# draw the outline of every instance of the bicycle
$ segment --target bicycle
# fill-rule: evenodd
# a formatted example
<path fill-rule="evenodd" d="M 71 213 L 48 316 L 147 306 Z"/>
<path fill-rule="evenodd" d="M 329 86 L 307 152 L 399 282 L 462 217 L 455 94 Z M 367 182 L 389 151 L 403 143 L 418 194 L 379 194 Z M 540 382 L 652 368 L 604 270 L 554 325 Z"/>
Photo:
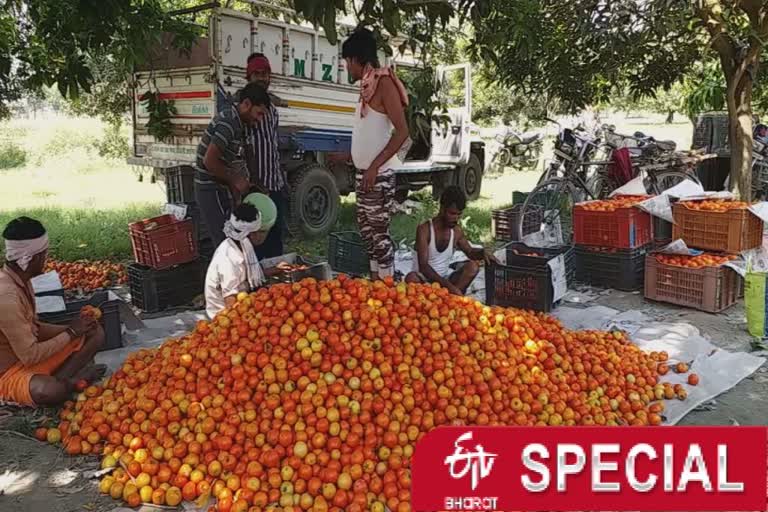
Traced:
<path fill-rule="evenodd" d="M 572 213 L 574 204 L 585 200 L 604 198 L 618 187 L 608 172 L 608 167 L 612 161 L 613 152 L 630 138 L 646 147 L 637 154 L 635 158 L 651 158 L 650 162 L 638 163 L 638 171 L 645 174 L 646 190 L 658 194 L 686 179 L 698 182 L 690 167 L 688 160 L 699 162 L 697 158 L 680 153 L 668 152 L 669 146 L 649 143 L 649 138 L 625 136 L 616 133 L 614 128 L 603 124 L 602 131 L 608 142 L 601 144 L 599 137 L 578 134 L 568 129 L 561 129 L 555 141 L 555 158 L 524 202 L 517 229 L 519 238 L 537 232 L 541 233 L 547 245 L 571 245 L 573 238 Z M 598 150 L 604 150 L 607 158 L 603 161 L 596 161 L 592 159 Z M 595 168 L 591 175 L 587 172 L 591 166 Z"/>

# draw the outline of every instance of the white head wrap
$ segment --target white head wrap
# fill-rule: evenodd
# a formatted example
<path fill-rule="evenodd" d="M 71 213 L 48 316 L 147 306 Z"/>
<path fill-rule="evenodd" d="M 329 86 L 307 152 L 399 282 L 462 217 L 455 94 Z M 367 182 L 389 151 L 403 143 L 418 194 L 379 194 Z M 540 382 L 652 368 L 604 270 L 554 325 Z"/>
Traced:
<path fill-rule="evenodd" d="M 15 262 L 25 272 L 32 258 L 48 249 L 49 245 L 48 234 L 43 234 L 42 236 L 34 239 L 26 240 L 11 240 L 5 239 L 5 257 L 6 261 Z"/>
<path fill-rule="evenodd" d="M 258 287 L 264 282 L 264 275 L 252 244 L 248 236 L 252 233 L 260 231 L 262 226 L 260 214 L 253 222 L 246 222 L 238 219 L 232 214 L 229 219 L 225 222 L 223 231 L 226 236 L 231 239 L 240 242 L 246 261 L 246 272 L 251 290 Z"/>

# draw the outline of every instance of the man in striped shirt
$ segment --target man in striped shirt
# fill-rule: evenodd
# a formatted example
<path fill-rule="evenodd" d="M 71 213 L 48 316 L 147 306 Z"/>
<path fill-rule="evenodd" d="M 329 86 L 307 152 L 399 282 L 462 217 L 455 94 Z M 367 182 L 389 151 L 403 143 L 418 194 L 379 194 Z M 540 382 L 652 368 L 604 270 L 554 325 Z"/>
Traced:
<path fill-rule="evenodd" d="M 253 126 L 261 120 L 271 106 L 269 95 L 263 87 L 257 84 L 249 84 L 238 92 L 237 103 L 233 103 L 224 108 L 210 123 L 197 148 L 195 183 L 195 197 L 213 242 L 217 248 L 225 238 L 223 227 L 233 208 L 250 189 L 249 171 L 246 162 L 246 151 Z"/>
<path fill-rule="evenodd" d="M 262 259 L 283 255 L 283 236 L 285 215 L 287 208 L 287 180 L 283 172 L 280 161 L 278 128 L 279 122 L 279 116 L 275 105 L 280 103 L 279 99 L 270 94 L 271 104 L 262 120 L 255 125 L 251 133 L 251 140 L 253 152 L 249 161 L 252 183 L 270 197 L 277 207 L 278 215 L 275 225 L 262 245 L 256 248 L 257 256 Z M 246 78 L 250 83 L 262 86 L 266 91 L 269 87 L 271 80 L 271 67 L 268 58 L 260 53 L 253 53 L 247 60 Z"/>

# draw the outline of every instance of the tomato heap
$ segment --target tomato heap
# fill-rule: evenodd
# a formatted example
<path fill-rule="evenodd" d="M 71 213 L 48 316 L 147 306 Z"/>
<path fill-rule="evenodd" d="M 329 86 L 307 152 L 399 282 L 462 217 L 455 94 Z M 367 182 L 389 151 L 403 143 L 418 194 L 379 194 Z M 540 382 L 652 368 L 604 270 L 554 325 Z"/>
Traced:
<path fill-rule="evenodd" d="M 341 279 L 321 283 L 309 278 L 294 284 L 281 284 L 239 296 L 236 305 L 209 321 L 200 321 L 193 332 L 153 350 L 141 350 L 129 356 L 124 365 L 101 386 L 91 386 L 61 410 L 58 431 L 67 454 L 101 454 L 103 467 L 118 467 L 101 481 L 101 491 L 134 506 L 141 502 L 175 506 L 182 500 L 202 502 L 214 495 L 218 511 L 302 510 L 358 512 L 364 510 L 403 512 L 410 511 L 410 461 L 417 441 L 438 425 L 657 425 L 662 422 L 663 398 L 684 398 L 685 390 L 660 381 L 660 373 L 669 363 L 665 352 L 644 353 L 620 332 L 568 331 L 552 316 L 513 309 L 488 307 L 435 286 Z"/>
<path fill-rule="evenodd" d="M 124 265 L 112 263 L 108 261 L 92 261 L 82 260 L 74 262 L 66 262 L 54 260 L 48 260 L 45 271 L 49 272 L 54 271 L 58 272 L 63 286 L 65 290 L 76 290 L 80 289 L 85 292 L 89 292 L 118 285 L 128 283 L 128 277 Z"/>
<path fill-rule="evenodd" d="M 664 254 L 656 254 L 656 260 L 660 263 L 667 265 L 690 268 L 694 268 L 717 267 L 722 265 L 737 258 L 735 255 L 723 255 L 705 252 L 695 256 L 686 255 Z"/>
<path fill-rule="evenodd" d="M 574 209 L 579 209 L 587 211 L 592 211 L 611 212 L 620 209 L 633 207 L 642 202 L 650 198 L 652 196 L 632 195 L 620 195 L 609 199 L 592 201 L 576 204 Z"/>
<path fill-rule="evenodd" d="M 709 200 L 693 201 L 682 201 L 679 204 L 689 209 L 695 210 L 715 212 L 721 213 L 736 209 L 745 209 L 749 207 L 749 203 L 726 199 L 707 199 Z"/>

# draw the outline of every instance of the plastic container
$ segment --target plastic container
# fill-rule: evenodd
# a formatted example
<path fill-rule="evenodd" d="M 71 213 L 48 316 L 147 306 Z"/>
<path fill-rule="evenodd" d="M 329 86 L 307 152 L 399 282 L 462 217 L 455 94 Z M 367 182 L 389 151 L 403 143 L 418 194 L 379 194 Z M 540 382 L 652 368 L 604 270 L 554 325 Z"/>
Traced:
<path fill-rule="evenodd" d="M 580 282 L 595 286 L 626 291 L 635 291 L 643 289 L 644 283 L 645 257 L 651 248 L 650 244 L 639 248 L 629 249 L 605 248 L 586 246 L 576 246 L 576 280 Z"/>
<path fill-rule="evenodd" d="M 544 312 L 550 312 L 553 308 L 553 288 L 551 280 L 551 270 L 547 269 L 528 268 L 509 265 L 503 265 L 489 264 L 486 268 L 485 276 L 486 284 L 486 303 L 489 305 L 507 307 Z"/>
<path fill-rule="evenodd" d="M 523 204 L 518 204 L 509 208 L 492 210 L 492 235 L 498 241 L 519 241 L 518 230 L 519 225 L 522 219 L 522 214 Z M 537 214 L 527 216 L 523 228 L 523 236 L 540 230 L 543 219 L 543 213 L 540 209 L 533 211 Z"/>
<path fill-rule="evenodd" d="M 331 267 L 327 262 L 312 262 L 294 253 L 287 254 L 263 260 L 260 263 L 265 270 L 272 268 L 283 262 L 293 265 L 303 265 L 309 267 L 302 270 L 298 270 L 280 275 L 268 280 L 273 282 L 294 283 L 306 278 L 314 278 L 318 280 L 329 280 L 332 278 Z"/>
<path fill-rule="evenodd" d="M 183 306 L 189 304 L 194 298 L 203 293 L 204 287 L 204 281 L 208 266 L 208 260 L 204 259 L 199 260 L 185 264 L 166 270 L 157 270 L 135 263 L 128 266 L 129 284 L 132 304 L 139 309 L 147 313 L 155 313 L 169 308 Z"/>
<path fill-rule="evenodd" d="M 193 168 L 187 166 L 165 169 L 165 173 L 166 194 L 168 203 L 189 203 L 195 201 L 194 194 L 194 176 L 195 172 Z"/>
<path fill-rule="evenodd" d="M 100 322 L 105 333 L 105 345 L 102 351 L 117 349 L 123 347 L 121 322 L 119 308 L 120 299 L 109 300 L 109 295 L 107 291 L 97 291 L 90 298 L 70 301 L 66 302 L 66 311 L 54 313 L 43 313 L 39 314 L 39 320 L 43 322 L 59 325 L 68 325 L 73 319 L 79 315 L 81 309 L 86 305 L 90 305 L 101 308 L 102 316 Z"/>
<path fill-rule="evenodd" d="M 329 243 L 328 250 L 329 264 L 334 271 L 358 277 L 363 277 L 369 275 L 370 271 L 370 265 L 366 249 L 361 236 L 356 232 L 338 232 L 329 234 Z"/>
<path fill-rule="evenodd" d="M 692 308 L 711 313 L 720 312 L 734 305 L 738 300 L 742 287 L 743 280 L 734 270 L 724 266 L 700 268 L 696 269 L 664 264 L 656 260 L 656 253 L 651 253 L 646 256 L 645 279 L 645 298 Z"/>
<path fill-rule="evenodd" d="M 747 209 L 735 209 L 724 212 L 718 212 L 690 209 L 680 202 L 673 206 L 673 214 L 675 221 L 673 232 L 673 239 L 683 239 L 690 248 L 700 249 L 737 254 L 745 250 L 761 247 L 763 234 L 763 221 Z"/>
<path fill-rule="evenodd" d="M 653 241 L 653 227 L 650 214 L 634 207 L 622 208 L 607 212 L 597 211 L 590 211 L 575 207 L 573 211 L 573 221 L 574 243 L 578 245 L 624 249 L 632 249 L 644 246 Z"/>
<path fill-rule="evenodd" d="M 203 241 L 206 241 L 210 239 L 210 235 L 208 231 L 207 226 L 202 218 L 201 210 L 197 204 L 195 202 L 179 204 L 181 206 L 186 206 L 187 212 L 186 218 L 190 219 L 194 222 L 195 232 L 195 236 L 198 242 L 198 245 L 201 245 Z"/>
<path fill-rule="evenodd" d="M 672 242 L 672 233 L 673 227 L 672 223 L 661 218 L 657 217 L 653 217 L 653 223 L 654 245 L 657 247 L 662 247 Z"/>
<path fill-rule="evenodd" d="M 162 270 L 177 265 L 194 261 L 198 256 L 198 246 L 195 234 L 194 222 L 190 219 L 179 221 L 174 216 L 166 214 L 161 216 L 130 224 L 129 229 L 133 247 L 135 261 L 141 264 L 157 270 Z"/>
<path fill-rule="evenodd" d="M 504 247 L 505 251 L 506 263 L 510 265 L 541 270 L 549 269 L 548 261 L 562 254 L 564 255 L 566 278 L 568 284 L 571 285 L 575 280 L 576 266 L 575 249 L 571 246 L 540 248 L 531 247 L 519 242 L 512 242 Z M 541 256 L 533 256 L 532 253 L 537 253 Z"/>

